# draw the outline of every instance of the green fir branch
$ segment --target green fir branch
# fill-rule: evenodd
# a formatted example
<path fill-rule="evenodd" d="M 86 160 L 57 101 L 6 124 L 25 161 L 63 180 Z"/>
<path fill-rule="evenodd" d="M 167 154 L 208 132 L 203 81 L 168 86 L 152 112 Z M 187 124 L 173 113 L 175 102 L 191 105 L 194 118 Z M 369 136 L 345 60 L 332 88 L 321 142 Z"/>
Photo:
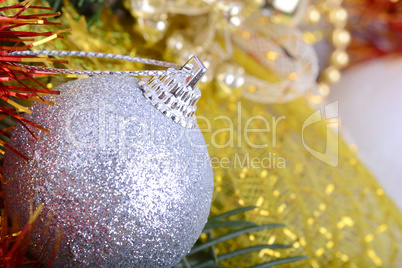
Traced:
<path fill-rule="evenodd" d="M 237 257 L 241 255 L 247 254 L 265 249 L 285 249 L 292 248 L 292 246 L 280 244 L 264 245 L 253 246 L 237 250 L 220 255 L 216 254 L 215 246 L 219 245 L 221 243 L 247 233 L 268 229 L 284 227 L 284 224 L 273 224 L 259 225 L 251 221 L 239 220 L 229 220 L 228 217 L 236 215 L 258 208 L 255 206 L 249 206 L 229 211 L 209 219 L 204 228 L 203 232 L 208 235 L 207 241 L 200 244 L 196 244 L 176 268 L 200 268 L 204 267 L 213 268 L 220 268 L 224 267 L 219 262 Z M 253 268 L 263 268 L 298 261 L 308 258 L 304 256 L 294 256 L 296 257 L 291 257 L 279 259 L 259 264 L 252 267 Z M 219 237 L 213 237 L 213 228 L 225 228 L 232 231 Z M 239 227 L 246 227 L 241 229 L 239 231 Z"/>

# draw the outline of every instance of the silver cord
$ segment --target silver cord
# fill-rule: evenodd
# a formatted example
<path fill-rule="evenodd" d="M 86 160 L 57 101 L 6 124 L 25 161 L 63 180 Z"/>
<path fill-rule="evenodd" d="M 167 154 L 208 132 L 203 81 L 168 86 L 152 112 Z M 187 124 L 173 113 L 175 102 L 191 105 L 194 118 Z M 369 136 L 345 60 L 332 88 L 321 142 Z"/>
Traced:
<path fill-rule="evenodd" d="M 169 68 L 168 70 L 153 70 L 131 71 L 101 71 L 79 70 L 44 67 L 36 66 L 14 63 L 16 66 L 38 71 L 55 73 L 64 74 L 87 75 L 91 76 L 96 75 L 120 75 L 143 76 L 155 76 L 171 74 L 173 72 L 181 72 L 180 65 L 168 62 L 131 56 L 108 53 L 89 52 L 79 51 L 60 51 L 54 50 L 50 51 L 44 50 L 31 51 L 27 50 L 28 51 L 15 51 L 9 54 L 16 56 L 37 56 L 41 55 L 54 56 L 87 57 L 94 58 L 99 58 L 130 61 L 151 65 Z"/>
<path fill-rule="evenodd" d="M 173 63 L 137 57 L 107 53 L 101 53 L 78 51 L 51 51 L 41 50 L 39 51 L 14 51 L 10 55 L 19 56 L 37 56 L 41 55 L 54 56 L 62 56 L 99 58 L 121 60 L 136 62 L 168 68 L 167 70 L 116 71 L 100 71 L 78 70 L 44 67 L 13 63 L 16 66 L 31 70 L 40 71 L 50 73 L 85 75 L 91 76 L 96 75 L 119 75 L 142 76 L 153 76 L 150 78 L 143 77 L 138 84 L 140 89 L 151 104 L 169 118 L 187 128 L 194 128 L 198 125 L 194 114 L 196 110 L 196 103 L 201 96 L 201 92 L 196 85 L 207 70 L 205 66 L 197 56 L 193 56 L 182 66 Z"/>

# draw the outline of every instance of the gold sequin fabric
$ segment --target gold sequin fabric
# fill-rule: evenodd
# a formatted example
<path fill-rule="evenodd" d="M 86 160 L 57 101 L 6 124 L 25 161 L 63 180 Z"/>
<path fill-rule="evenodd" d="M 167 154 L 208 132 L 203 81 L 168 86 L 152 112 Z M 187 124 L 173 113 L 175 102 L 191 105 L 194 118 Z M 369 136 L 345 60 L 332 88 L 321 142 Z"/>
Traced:
<path fill-rule="evenodd" d="M 226 267 L 248 267 L 253 264 L 285 257 L 300 255 L 310 256 L 308 260 L 293 263 L 280 267 L 401 267 L 402 261 L 402 214 L 365 167 L 358 160 L 355 153 L 339 138 L 338 152 L 330 150 L 327 154 L 339 154 L 338 166 L 334 167 L 313 156 L 306 150 L 306 146 L 322 152 L 336 143 L 327 132 L 335 130 L 327 128 L 329 122 L 324 120 L 306 127 L 302 138 L 303 124 L 314 111 L 301 99 L 284 104 L 264 105 L 233 96 L 217 99 L 215 92 L 220 90 L 209 86 L 208 90 L 204 90 L 198 108 L 199 123 L 209 148 L 215 179 L 215 187 L 212 214 L 218 214 L 237 207 L 255 205 L 261 207 L 244 216 L 249 220 L 260 224 L 275 223 L 283 223 L 287 227 L 256 232 L 227 242 L 216 250 L 220 254 L 253 245 L 266 244 L 289 244 L 294 248 L 275 250 L 265 249 L 253 255 L 244 256 L 225 263 Z M 256 148 L 256 145 L 268 145 L 264 148 Z M 222 234 L 218 229 L 216 235 Z"/>

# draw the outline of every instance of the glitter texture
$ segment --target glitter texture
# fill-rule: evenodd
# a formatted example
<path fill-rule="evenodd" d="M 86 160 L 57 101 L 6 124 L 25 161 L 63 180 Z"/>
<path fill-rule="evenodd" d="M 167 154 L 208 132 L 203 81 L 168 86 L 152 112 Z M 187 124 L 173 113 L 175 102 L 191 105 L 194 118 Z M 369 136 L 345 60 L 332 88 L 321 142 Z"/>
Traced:
<path fill-rule="evenodd" d="M 186 129 L 161 113 L 148 102 L 138 87 L 138 80 L 131 77 L 97 77 L 67 82 L 56 89 L 62 92 L 60 96 L 50 98 L 57 102 L 53 107 L 34 103 L 32 115 L 28 118 L 49 129 L 51 134 L 39 133 L 37 142 L 19 125 L 13 134 L 9 144 L 31 158 L 28 163 L 11 152 L 6 153 L 3 175 L 7 183 L 4 187 L 6 201 L 10 214 L 16 217 L 22 226 L 28 221 L 31 199 L 35 206 L 43 202 L 45 207 L 34 227 L 33 240 L 33 253 L 38 254 L 47 240 L 51 241 L 48 250 L 54 242 L 58 229 L 64 234 L 54 267 L 172 267 L 187 253 L 200 235 L 209 213 L 213 188 L 213 177 L 208 154 L 203 137 L 199 129 Z M 46 232 L 48 223 L 51 228 Z M 52 220 L 47 219 L 53 214 Z"/>

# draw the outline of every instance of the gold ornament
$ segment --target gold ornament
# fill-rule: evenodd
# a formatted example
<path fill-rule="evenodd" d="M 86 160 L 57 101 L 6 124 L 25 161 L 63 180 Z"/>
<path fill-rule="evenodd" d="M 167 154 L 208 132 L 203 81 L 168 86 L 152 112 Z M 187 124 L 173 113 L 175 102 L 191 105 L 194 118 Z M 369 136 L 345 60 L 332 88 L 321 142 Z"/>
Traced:
<path fill-rule="evenodd" d="M 168 2 L 161 0 L 132 0 L 125 5 L 132 7 L 131 8 L 131 12 L 137 20 L 135 26 L 138 32 L 141 32 L 144 38 L 148 43 L 153 44 L 157 42 L 163 38 L 169 25 L 167 10 L 168 6 Z"/>
<path fill-rule="evenodd" d="M 219 85 L 221 89 L 225 91 L 227 95 L 231 95 L 233 89 L 238 89 L 244 85 L 245 79 L 245 72 L 244 68 L 234 63 L 228 63 L 230 62 L 226 63 L 225 63 L 218 67 L 217 73 L 216 76 L 216 81 Z"/>
<path fill-rule="evenodd" d="M 325 81 L 331 84 L 334 83 L 338 82 L 341 76 L 340 72 L 337 68 L 333 66 L 329 66 L 323 71 L 322 78 Z"/>
<path fill-rule="evenodd" d="M 346 51 L 338 49 L 338 50 L 333 51 L 330 57 L 330 60 L 331 64 L 339 68 L 345 67 L 349 62 L 349 57 Z"/>
<path fill-rule="evenodd" d="M 334 45 L 339 47 L 343 47 L 347 46 L 350 42 L 351 38 L 350 33 L 344 29 L 342 29 L 338 28 L 334 30 L 332 34 L 332 41 Z"/>
<path fill-rule="evenodd" d="M 225 20 L 218 20 L 217 27 L 223 30 L 234 29 L 242 24 L 244 20 L 243 10 L 244 8 L 243 4 L 241 2 L 229 1 L 220 1 L 218 2 L 217 2 L 215 7 L 216 11 L 217 12 L 221 14 L 224 19 Z"/>
<path fill-rule="evenodd" d="M 346 24 L 348 15 L 346 10 L 344 8 L 340 7 L 334 9 L 329 12 L 329 20 L 332 24 L 337 25 L 342 25 L 344 26 Z"/>
<path fill-rule="evenodd" d="M 133 11 L 136 16 L 143 17 L 147 17 L 151 15 L 152 14 L 161 14 L 166 13 L 167 6 L 167 2 L 163 0 L 131 0 Z"/>
<path fill-rule="evenodd" d="M 133 16 L 137 19 L 136 27 L 139 32 L 143 33 L 143 36 L 147 42 L 152 44 L 158 42 L 164 35 L 167 29 L 168 25 L 168 15 L 166 12 L 168 3 L 166 1 L 158 0 L 131 0 L 131 4 Z"/>
<path fill-rule="evenodd" d="M 259 102 L 265 103 L 280 102 L 287 102 L 305 94 L 314 86 L 318 72 L 318 63 L 314 49 L 309 45 L 303 41 L 301 32 L 294 28 L 284 25 L 272 23 L 267 23 L 267 19 L 257 17 L 257 19 L 245 22 L 242 29 L 234 34 L 232 38 L 234 45 L 234 60 L 243 65 L 246 70 L 245 85 L 243 88 L 243 97 Z M 249 38 L 244 38 L 244 31 L 250 34 Z M 252 55 L 254 60 L 250 60 L 247 55 Z M 266 67 L 270 72 L 264 71 Z"/>
<path fill-rule="evenodd" d="M 314 24 L 319 22 L 321 18 L 321 14 L 314 5 L 312 5 L 307 8 L 307 22 L 310 24 Z"/>
<path fill-rule="evenodd" d="M 159 14 L 161 15 L 154 16 L 150 18 L 146 18 L 138 17 L 136 26 L 138 31 L 144 33 L 143 36 L 148 43 L 152 44 L 158 42 L 164 36 L 168 26 L 167 14 Z"/>

